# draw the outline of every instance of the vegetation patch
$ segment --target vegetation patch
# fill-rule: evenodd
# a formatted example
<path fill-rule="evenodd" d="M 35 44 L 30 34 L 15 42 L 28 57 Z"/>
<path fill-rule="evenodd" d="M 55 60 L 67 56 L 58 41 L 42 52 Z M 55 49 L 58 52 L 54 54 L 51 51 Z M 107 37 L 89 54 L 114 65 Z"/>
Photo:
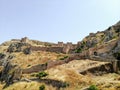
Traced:
<path fill-rule="evenodd" d="M 46 72 L 42 71 L 43 72 L 38 72 L 40 73 L 36 74 L 36 78 L 37 76 L 40 80 L 42 77 L 46 77 L 48 74 Z"/>
<path fill-rule="evenodd" d="M 92 85 L 87 89 L 90 90 L 98 90 L 97 86 L 96 85 Z"/>
<path fill-rule="evenodd" d="M 65 56 L 59 59 L 60 60 L 64 60 L 69 57 L 67 56 Z"/>
<path fill-rule="evenodd" d="M 79 48 L 75 50 L 75 53 L 81 53 L 83 51 L 81 50 L 83 49 Z"/>
<path fill-rule="evenodd" d="M 41 85 L 39 88 L 39 90 L 45 90 L 45 85 Z"/>

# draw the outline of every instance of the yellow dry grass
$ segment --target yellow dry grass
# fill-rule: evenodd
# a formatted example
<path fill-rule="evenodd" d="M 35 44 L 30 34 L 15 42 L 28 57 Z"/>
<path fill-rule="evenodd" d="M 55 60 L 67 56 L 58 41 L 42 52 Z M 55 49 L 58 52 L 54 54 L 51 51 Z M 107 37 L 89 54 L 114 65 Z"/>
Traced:
<path fill-rule="evenodd" d="M 45 63 L 49 60 L 56 60 L 60 57 L 65 55 L 64 54 L 54 53 L 52 52 L 38 51 L 39 52 L 35 51 L 34 52 L 30 53 L 32 54 L 26 55 L 23 53 L 22 52 L 18 53 L 13 53 L 15 56 L 14 60 L 13 58 L 13 63 L 15 63 L 19 65 L 23 68 L 27 68 L 29 65 L 29 67 L 37 64 L 41 64 Z"/>
<path fill-rule="evenodd" d="M 39 88 L 41 85 L 45 85 L 45 90 L 56 90 L 54 87 L 46 85 L 42 83 L 34 82 L 20 82 L 16 83 L 2 90 L 39 90 Z"/>
<path fill-rule="evenodd" d="M 92 84 L 91 80 L 92 79 L 87 76 L 84 76 L 80 74 L 74 70 L 70 68 L 69 69 L 64 67 L 63 68 L 61 64 L 60 66 L 55 67 L 48 70 L 47 69 L 47 73 L 50 75 L 46 78 L 54 79 L 52 80 L 57 80 L 69 83 L 71 85 L 69 87 L 64 90 L 76 90 L 78 88 L 79 89 L 88 85 Z"/>
<path fill-rule="evenodd" d="M 0 46 L 0 52 L 6 52 L 8 47 L 9 46 Z"/>

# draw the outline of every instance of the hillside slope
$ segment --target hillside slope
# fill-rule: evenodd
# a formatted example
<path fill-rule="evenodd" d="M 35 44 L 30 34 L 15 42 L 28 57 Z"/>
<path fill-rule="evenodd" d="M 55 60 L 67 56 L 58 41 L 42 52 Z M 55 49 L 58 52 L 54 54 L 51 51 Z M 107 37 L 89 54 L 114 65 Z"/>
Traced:
<path fill-rule="evenodd" d="M 0 83 L 1 81 L 0 88 L 2 90 L 42 90 L 39 88 L 45 88 L 45 90 L 88 90 L 88 89 L 91 85 L 95 85 L 99 90 L 120 90 L 120 77 L 119 73 L 120 69 L 120 63 L 113 64 L 115 63 L 112 62 L 119 62 L 120 58 L 120 22 L 118 22 L 104 31 L 95 33 L 91 33 L 81 41 L 76 44 L 73 44 L 69 42 L 67 43 L 60 42 L 57 44 L 53 43 L 43 42 L 35 40 L 31 40 L 26 37 L 21 39 L 13 39 L 10 41 L 5 42 L 0 45 Z M 117 69 L 118 73 L 113 73 L 115 72 L 114 67 L 118 67 Z"/>

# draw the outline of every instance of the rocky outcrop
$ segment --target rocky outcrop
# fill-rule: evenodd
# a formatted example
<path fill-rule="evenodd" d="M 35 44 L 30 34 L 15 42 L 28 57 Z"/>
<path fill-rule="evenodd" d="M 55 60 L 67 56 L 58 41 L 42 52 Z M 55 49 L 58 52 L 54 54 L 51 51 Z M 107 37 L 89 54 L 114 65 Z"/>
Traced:
<path fill-rule="evenodd" d="M 106 64 L 94 67 L 84 70 L 80 72 L 79 73 L 84 75 L 90 73 L 94 74 L 95 75 L 100 75 L 108 73 L 113 73 L 114 72 L 113 67 L 111 63 L 108 63 Z"/>
<path fill-rule="evenodd" d="M 97 55 L 102 57 L 103 56 L 105 57 L 106 55 L 118 57 L 118 58 L 115 59 L 120 59 L 120 53 L 119 55 L 120 51 L 120 26 L 119 21 L 118 23 L 110 27 L 104 31 L 95 33 L 90 33 L 89 36 L 85 37 L 82 41 L 77 44 L 77 47 L 75 51 L 77 51 L 78 54 L 79 52 L 82 56 L 82 54 L 87 54 L 83 52 L 88 52 L 87 55 L 89 56 L 93 55 Z"/>
<path fill-rule="evenodd" d="M 3 81 L 6 82 L 6 86 L 10 85 L 11 84 L 16 81 L 19 81 L 21 78 L 22 71 L 21 71 L 20 67 L 18 67 L 15 65 L 13 65 L 9 62 L 7 62 L 2 71 L 0 77 L 0 81 L 3 82 Z"/>
<path fill-rule="evenodd" d="M 8 86 L 13 83 L 20 80 L 21 79 L 22 71 L 19 66 L 15 65 L 12 63 L 11 62 L 12 57 L 11 59 L 12 56 L 8 55 L 5 55 L 7 56 L 1 60 L 0 59 L 1 66 L 0 67 L 2 67 L 2 70 L 0 72 L 0 80 L 1 82 L 5 82 L 6 83 L 5 87 Z"/>
<path fill-rule="evenodd" d="M 30 47 L 31 45 L 27 43 L 23 43 L 19 42 L 17 43 L 13 43 L 9 46 L 7 51 L 11 53 L 14 52 L 24 52 L 25 54 L 29 54 L 30 52 Z"/>

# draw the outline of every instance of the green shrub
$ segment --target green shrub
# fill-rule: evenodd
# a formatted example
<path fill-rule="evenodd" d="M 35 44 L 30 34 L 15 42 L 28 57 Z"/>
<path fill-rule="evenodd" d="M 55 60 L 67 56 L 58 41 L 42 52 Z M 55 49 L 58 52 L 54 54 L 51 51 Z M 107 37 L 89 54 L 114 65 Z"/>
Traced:
<path fill-rule="evenodd" d="M 65 57 L 60 58 L 60 60 L 64 60 L 69 57 L 67 56 L 63 56 Z"/>
<path fill-rule="evenodd" d="M 96 85 L 92 85 L 87 89 L 90 90 L 98 90 L 97 86 Z"/>
<path fill-rule="evenodd" d="M 42 71 L 43 72 L 38 72 L 40 73 L 36 74 L 36 78 L 37 76 L 40 80 L 42 77 L 46 77 L 48 74 L 46 72 Z"/>
<path fill-rule="evenodd" d="M 27 67 L 30 67 L 32 65 L 27 65 Z"/>
<path fill-rule="evenodd" d="M 75 50 L 75 53 L 81 53 L 83 51 L 81 50 L 83 49 L 79 48 Z"/>
<path fill-rule="evenodd" d="M 45 90 L 45 85 L 41 85 L 39 88 L 39 90 Z"/>

